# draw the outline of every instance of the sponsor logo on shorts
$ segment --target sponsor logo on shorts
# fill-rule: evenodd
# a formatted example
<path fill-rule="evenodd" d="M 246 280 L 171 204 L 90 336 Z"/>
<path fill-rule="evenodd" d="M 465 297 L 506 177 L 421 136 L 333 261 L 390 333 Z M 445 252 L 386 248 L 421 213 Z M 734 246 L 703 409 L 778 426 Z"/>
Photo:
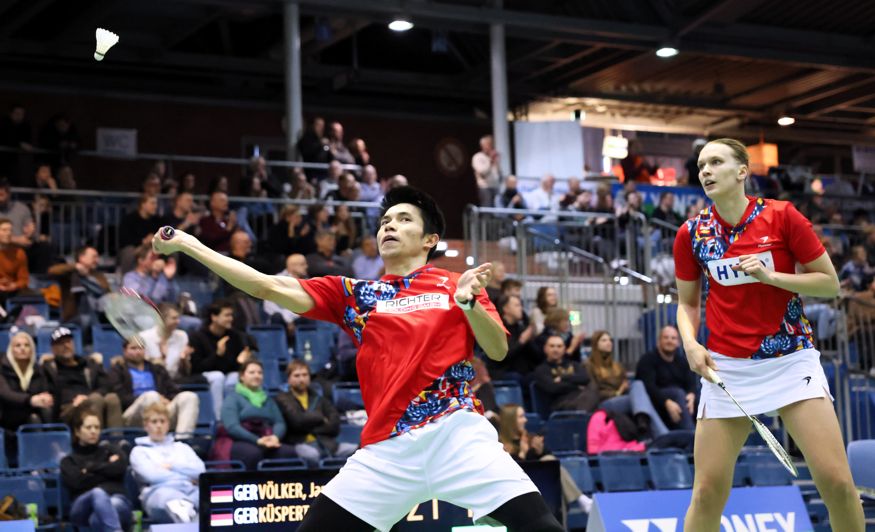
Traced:
<path fill-rule="evenodd" d="M 810 384 L 811 376 L 802 377 L 804 378 L 802 379 L 806 381 L 806 385 Z"/>
<path fill-rule="evenodd" d="M 446 293 L 427 293 L 417 295 L 398 298 L 390 300 L 382 300 L 377 302 L 376 309 L 377 313 L 392 314 L 404 314 L 423 310 L 438 309 L 449 310 L 449 295 Z"/>

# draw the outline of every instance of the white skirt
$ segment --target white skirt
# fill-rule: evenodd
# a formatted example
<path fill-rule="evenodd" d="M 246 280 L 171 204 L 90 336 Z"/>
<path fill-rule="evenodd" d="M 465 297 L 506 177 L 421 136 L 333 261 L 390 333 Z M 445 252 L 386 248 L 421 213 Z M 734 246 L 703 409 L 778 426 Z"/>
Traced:
<path fill-rule="evenodd" d="M 764 359 L 741 359 L 710 352 L 718 368 L 718 373 L 727 389 L 750 415 L 766 414 L 775 417 L 780 408 L 802 400 L 825 397 L 832 399 L 826 377 L 820 362 L 820 352 L 815 349 L 806 349 L 786 356 Z M 728 418 L 744 416 L 724 391 L 714 383 L 702 378 L 702 388 L 697 418 Z"/>

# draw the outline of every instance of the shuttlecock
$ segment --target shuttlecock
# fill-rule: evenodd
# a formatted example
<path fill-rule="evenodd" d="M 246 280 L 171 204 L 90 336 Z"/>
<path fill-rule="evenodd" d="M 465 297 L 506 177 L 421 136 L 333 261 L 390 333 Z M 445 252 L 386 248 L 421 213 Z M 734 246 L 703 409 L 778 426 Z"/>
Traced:
<path fill-rule="evenodd" d="M 96 39 L 96 49 L 94 55 L 95 60 L 100 61 L 102 60 L 109 49 L 119 41 L 119 36 L 111 31 L 98 27 L 95 33 Z"/>

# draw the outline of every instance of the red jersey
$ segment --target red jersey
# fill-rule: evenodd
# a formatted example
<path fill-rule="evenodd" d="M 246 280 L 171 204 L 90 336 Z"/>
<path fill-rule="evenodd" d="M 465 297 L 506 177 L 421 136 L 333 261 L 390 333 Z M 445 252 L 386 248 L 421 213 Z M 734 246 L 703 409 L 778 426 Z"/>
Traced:
<path fill-rule="evenodd" d="M 812 328 L 804 313 L 802 302 L 798 295 L 776 287 L 764 285 L 745 273 L 732 270 L 741 255 L 757 255 L 768 268 L 778 272 L 794 274 L 796 263 L 807 263 L 819 257 L 826 251 L 812 229 L 811 223 L 789 202 L 751 197 L 740 224 L 734 227 L 721 218 L 712 205 L 679 227 L 673 247 L 676 275 L 681 280 L 696 281 L 704 272 L 707 292 L 706 321 L 709 332 L 707 348 L 717 353 L 738 358 L 767 358 L 781 356 L 814 346 Z"/>
<path fill-rule="evenodd" d="M 359 348 L 355 362 L 368 419 L 361 436 L 361 446 L 381 441 L 416 428 L 459 409 L 467 409 L 482 413 L 483 408 L 469 387 L 475 373 L 470 363 L 475 341 L 473 332 L 463 311 L 455 304 L 453 297 L 460 274 L 426 265 L 405 276 L 387 275 L 376 281 L 330 276 L 301 281 L 302 286 L 314 301 L 314 307 L 303 316 L 339 324 Z M 496 309 L 483 290 L 477 300 L 497 323 L 502 323 Z"/>

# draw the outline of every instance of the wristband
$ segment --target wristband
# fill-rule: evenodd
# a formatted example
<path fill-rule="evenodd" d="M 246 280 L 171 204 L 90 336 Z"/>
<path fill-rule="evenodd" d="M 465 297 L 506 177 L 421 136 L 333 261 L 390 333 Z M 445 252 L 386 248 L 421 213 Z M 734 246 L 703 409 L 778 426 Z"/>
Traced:
<path fill-rule="evenodd" d="M 458 307 L 462 309 L 467 311 L 472 309 L 476 301 L 476 299 L 472 296 L 468 301 L 464 302 L 462 302 L 454 298 L 455 301 Z"/>

